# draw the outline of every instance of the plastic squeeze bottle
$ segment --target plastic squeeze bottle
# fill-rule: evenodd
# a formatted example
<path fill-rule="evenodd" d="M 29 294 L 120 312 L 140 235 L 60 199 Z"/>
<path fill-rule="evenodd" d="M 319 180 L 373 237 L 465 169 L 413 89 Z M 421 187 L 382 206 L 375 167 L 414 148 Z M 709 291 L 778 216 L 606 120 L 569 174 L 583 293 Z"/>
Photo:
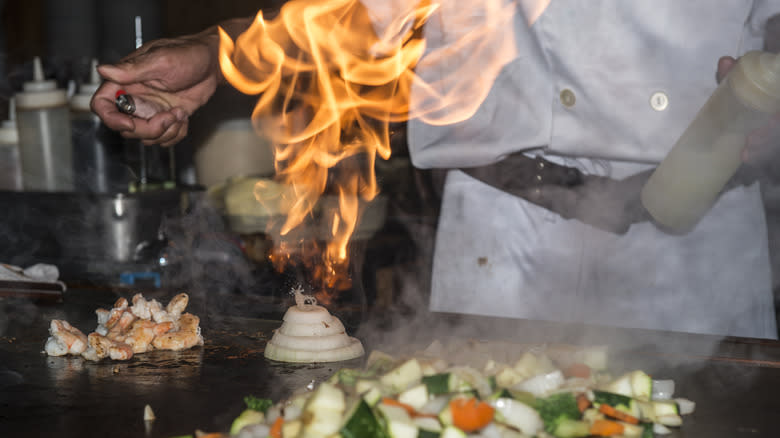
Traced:
<path fill-rule="evenodd" d="M 97 70 L 97 60 L 92 60 L 91 64 L 89 81 L 81 84 L 77 93 L 72 96 L 70 101 L 71 113 L 71 126 L 73 149 L 73 157 L 75 176 L 75 189 L 80 192 L 101 193 L 117 193 L 127 191 L 132 176 L 124 158 L 124 140 L 119 133 L 110 129 L 104 125 L 97 115 L 91 111 L 90 102 L 94 94 L 102 83 Z"/>
<path fill-rule="evenodd" d="M 9 119 L 0 122 L 0 190 L 7 190 L 18 191 L 22 189 L 22 175 L 20 165 L 18 143 L 18 132 L 15 120 L 15 103 L 12 97 L 9 102 Z"/>
<path fill-rule="evenodd" d="M 716 201 L 721 191 L 742 163 L 741 155 L 750 133 L 767 126 L 771 117 L 780 111 L 780 56 L 769 53 L 755 51 L 744 54 L 727 75 L 665 158 L 650 177 L 641 192 L 641 202 L 655 220 L 672 231 L 683 232 L 691 230 Z"/>
<path fill-rule="evenodd" d="M 17 116 L 17 126 L 19 133 L 19 143 L 24 189 L 30 191 L 71 191 L 73 187 L 73 166 L 69 108 L 65 90 L 57 88 L 55 80 L 45 80 L 40 58 L 36 57 L 34 61 L 34 80 L 24 83 L 22 92 L 16 94 Z"/>

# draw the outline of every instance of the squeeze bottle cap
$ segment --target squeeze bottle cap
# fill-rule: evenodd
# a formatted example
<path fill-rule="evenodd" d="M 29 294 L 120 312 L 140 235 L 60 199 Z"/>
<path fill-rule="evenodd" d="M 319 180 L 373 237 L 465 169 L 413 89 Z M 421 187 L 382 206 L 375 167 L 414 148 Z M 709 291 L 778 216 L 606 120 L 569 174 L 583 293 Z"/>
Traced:
<path fill-rule="evenodd" d="M 71 99 L 71 106 L 74 110 L 83 111 L 90 111 L 90 100 L 101 84 L 101 78 L 97 71 L 97 67 L 98 63 L 96 59 L 91 60 L 89 82 L 83 83 L 79 86 L 78 92 Z"/>
<path fill-rule="evenodd" d="M 728 73 L 727 79 L 734 92 L 743 103 L 757 110 L 768 113 L 774 113 L 780 111 L 780 56 L 772 53 L 755 51 L 751 51 L 742 56 L 734 68 L 733 72 Z"/>
<path fill-rule="evenodd" d="M 9 119 L 3 121 L 0 125 L 0 144 L 18 144 L 18 132 L 15 121 L 15 102 L 13 97 L 9 101 Z"/>
<path fill-rule="evenodd" d="M 67 103 L 67 97 L 65 91 L 57 88 L 55 80 L 45 80 L 42 67 L 41 61 L 39 57 L 35 57 L 33 61 L 33 80 L 24 83 L 22 92 L 16 94 L 16 104 L 21 109 L 35 109 L 51 107 L 63 105 Z"/>

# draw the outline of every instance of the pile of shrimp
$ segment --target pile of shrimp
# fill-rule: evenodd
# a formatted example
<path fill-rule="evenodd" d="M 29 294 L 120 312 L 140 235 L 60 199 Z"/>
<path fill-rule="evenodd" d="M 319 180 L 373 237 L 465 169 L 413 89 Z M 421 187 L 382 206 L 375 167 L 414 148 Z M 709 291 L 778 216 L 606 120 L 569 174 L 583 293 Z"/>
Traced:
<path fill-rule="evenodd" d="M 88 360 L 97 361 L 108 357 L 114 360 L 128 360 L 135 354 L 147 352 L 153 350 L 184 350 L 203 343 L 198 317 L 189 313 L 183 313 L 190 299 L 186 293 L 177 294 L 164 308 L 161 303 L 153 299 L 148 301 L 139 293 L 132 297 L 132 305 L 123 297 L 118 299 L 111 310 L 96 309 L 98 327 L 88 336 L 64 320 L 52 320 L 49 329 L 50 336 L 45 343 L 45 351 L 49 356 L 80 355 Z"/>

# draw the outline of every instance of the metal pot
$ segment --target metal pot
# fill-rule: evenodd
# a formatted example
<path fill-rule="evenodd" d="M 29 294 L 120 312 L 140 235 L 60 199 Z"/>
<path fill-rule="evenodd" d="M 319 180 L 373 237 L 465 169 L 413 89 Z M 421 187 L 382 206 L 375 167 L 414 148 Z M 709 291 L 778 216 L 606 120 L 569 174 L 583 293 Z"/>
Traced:
<path fill-rule="evenodd" d="M 44 193 L 40 192 L 0 192 L 0 210 L 4 216 L 0 223 L 0 236 L 10 244 L 0 246 L 0 261 L 22 266 L 40 262 L 57 264 L 63 274 L 102 273 L 113 275 L 113 270 L 119 269 L 123 265 L 153 263 L 165 241 L 161 226 L 166 217 L 173 217 L 182 213 L 187 193 L 177 190 L 163 190 L 131 194 Z"/>

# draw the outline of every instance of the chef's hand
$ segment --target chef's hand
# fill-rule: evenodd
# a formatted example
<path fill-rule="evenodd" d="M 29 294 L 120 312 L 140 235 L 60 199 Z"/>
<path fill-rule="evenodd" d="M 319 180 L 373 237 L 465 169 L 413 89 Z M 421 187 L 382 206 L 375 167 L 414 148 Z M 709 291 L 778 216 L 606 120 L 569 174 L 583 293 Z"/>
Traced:
<path fill-rule="evenodd" d="M 780 139 L 780 113 L 774 116 L 766 126 L 755 131 L 749 134 L 744 148 L 742 151 L 742 161 L 747 164 L 754 165 L 760 165 L 770 158 L 776 153 L 773 147 Z M 716 77 L 718 82 L 724 79 L 729 71 L 736 65 L 737 61 L 734 57 L 724 56 L 718 60 Z"/>
<path fill-rule="evenodd" d="M 145 145 L 158 144 L 167 147 L 178 142 L 187 135 L 189 115 L 206 103 L 214 93 L 218 84 L 223 81 L 218 63 L 219 37 L 216 26 L 197 34 L 168 39 L 151 41 L 113 65 L 98 66 L 98 71 L 105 81 L 92 98 L 91 108 L 109 128 L 119 131 L 124 137 L 141 139 Z M 116 94 L 120 89 L 133 97 L 137 108 L 134 117 L 120 112 L 115 105 Z M 219 24 L 233 39 L 252 23 L 248 19 L 237 19 Z"/>

